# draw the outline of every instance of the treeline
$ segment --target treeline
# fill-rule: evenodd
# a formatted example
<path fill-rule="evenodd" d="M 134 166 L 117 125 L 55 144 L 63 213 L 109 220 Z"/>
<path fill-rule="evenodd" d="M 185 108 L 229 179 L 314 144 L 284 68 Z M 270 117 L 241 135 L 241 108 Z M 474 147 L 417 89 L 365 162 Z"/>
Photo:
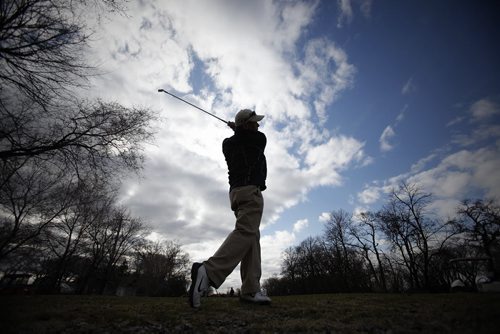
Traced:
<path fill-rule="evenodd" d="M 175 286 L 181 286 L 184 292 L 187 256 L 174 243 L 152 244 L 144 239 L 146 231 L 143 223 L 117 204 L 116 194 L 122 175 L 138 172 L 143 164 L 142 146 L 154 137 L 150 126 L 155 117 L 151 110 L 140 107 L 129 108 L 113 101 L 89 100 L 79 97 L 89 85 L 88 77 L 99 74 L 98 69 L 90 66 L 85 58 L 87 43 L 92 32 L 86 28 L 82 13 L 92 7 L 101 15 L 121 9 L 117 1 L 27 0 L 5 0 L 0 4 L 0 271 L 4 274 L 2 283 L 6 284 L 8 278 L 15 279 L 24 273 L 33 277 L 37 291 L 56 292 L 64 288 L 79 293 L 107 293 L 122 287 L 129 287 L 141 293 L 150 295 L 178 293 Z"/>
<path fill-rule="evenodd" d="M 114 197 L 104 191 L 99 183 L 92 187 L 78 183 L 71 193 L 61 194 L 64 199 L 64 207 L 59 207 L 58 214 L 40 222 L 38 216 L 27 216 L 23 219 L 35 222 L 19 225 L 18 237 L 2 241 L 2 256 L 0 260 L 4 286 L 8 290 L 8 278 L 27 277 L 33 282 L 26 286 L 32 293 L 117 294 L 159 296 L 182 296 L 186 290 L 189 259 L 177 243 L 169 242 L 153 242 L 146 239 L 148 230 L 140 220 L 130 215 L 126 209 L 117 205 Z"/>
<path fill-rule="evenodd" d="M 460 279 L 466 289 L 474 289 L 478 275 L 486 275 L 489 280 L 499 279 L 500 251 L 500 207 L 492 201 L 465 201 L 457 208 L 456 217 L 444 222 L 430 211 L 431 194 L 422 192 L 417 186 L 404 183 L 390 194 L 385 205 L 378 212 L 366 212 L 356 215 L 340 210 L 331 212 L 323 233 L 320 237 L 308 238 L 296 246 L 288 248 L 283 255 L 281 277 L 268 278 L 263 285 L 270 295 L 313 293 L 356 292 L 448 291 L 455 280 Z"/>

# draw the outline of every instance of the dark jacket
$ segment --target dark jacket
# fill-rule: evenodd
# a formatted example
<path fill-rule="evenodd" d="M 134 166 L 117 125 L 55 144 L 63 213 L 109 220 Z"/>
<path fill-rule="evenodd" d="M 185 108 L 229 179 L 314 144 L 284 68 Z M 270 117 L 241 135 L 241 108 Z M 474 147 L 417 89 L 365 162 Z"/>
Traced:
<path fill-rule="evenodd" d="M 267 167 L 264 152 L 267 140 L 264 134 L 258 131 L 252 131 L 239 128 L 236 128 L 235 134 L 231 137 L 224 140 L 222 146 L 223 151 L 228 167 L 230 190 L 236 187 L 248 185 L 254 185 L 259 186 L 261 190 L 266 190 L 266 185 Z"/>

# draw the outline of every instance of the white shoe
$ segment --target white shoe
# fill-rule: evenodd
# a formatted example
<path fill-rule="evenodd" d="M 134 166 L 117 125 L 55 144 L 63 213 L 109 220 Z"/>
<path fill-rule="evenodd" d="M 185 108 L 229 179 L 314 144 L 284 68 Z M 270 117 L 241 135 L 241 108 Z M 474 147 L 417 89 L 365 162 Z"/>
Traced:
<path fill-rule="evenodd" d="M 207 291 L 209 287 L 209 279 L 205 268 L 202 263 L 194 263 L 191 270 L 191 278 L 192 282 L 189 291 L 189 302 L 192 308 L 199 308 L 201 304 L 201 298 Z"/>
<path fill-rule="evenodd" d="M 262 305 L 268 305 L 271 303 L 271 299 L 265 294 L 260 291 L 253 294 L 242 294 L 239 299 L 243 302 L 245 302 L 252 303 Z"/>

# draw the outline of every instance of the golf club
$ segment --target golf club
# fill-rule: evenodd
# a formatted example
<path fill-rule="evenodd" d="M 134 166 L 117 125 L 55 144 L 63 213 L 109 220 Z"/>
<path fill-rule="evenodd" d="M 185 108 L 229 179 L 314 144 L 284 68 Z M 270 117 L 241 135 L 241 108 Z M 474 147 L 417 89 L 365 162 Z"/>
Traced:
<path fill-rule="evenodd" d="M 164 90 L 165 89 L 158 89 L 158 92 L 163 92 L 183 102 L 188 104 L 193 107 L 198 109 L 207 114 L 212 116 L 225 123 L 226 124 L 228 124 L 228 121 L 226 121 L 211 113 L 181 98 Z"/>

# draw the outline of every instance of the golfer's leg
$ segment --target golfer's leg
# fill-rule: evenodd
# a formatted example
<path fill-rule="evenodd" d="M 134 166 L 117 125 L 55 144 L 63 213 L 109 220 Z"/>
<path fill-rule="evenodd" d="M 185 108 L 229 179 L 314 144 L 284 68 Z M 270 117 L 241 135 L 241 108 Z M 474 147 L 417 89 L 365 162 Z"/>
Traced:
<path fill-rule="evenodd" d="M 262 216 L 262 203 L 255 200 L 257 188 L 258 192 L 258 197 L 262 198 L 257 187 L 253 186 L 247 186 L 238 188 L 232 191 L 230 195 L 232 209 L 235 211 L 237 217 L 235 229 L 231 232 L 223 243 L 213 256 L 204 262 L 205 268 L 210 279 L 216 288 L 222 284 L 226 278 L 234 269 L 247 253 L 254 243 L 256 235 L 259 233 L 260 217 Z"/>
<path fill-rule="evenodd" d="M 260 235 L 258 234 L 255 238 L 252 246 L 247 253 L 243 258 L 241 262 L 240 270 L 242 283 L 242 294 L 252 294 L 260 291 L 261 265 Z"/>
<path fill-rule="evenodd" d="M 256 227 L 257 230 L 252 241 L 252 243 L 247 252 L 244 256 L 241 262 L 240 271 L 242 282 L 242 294 L 252 294 L 260 290 L 261 266 L 260 232 L 259 231 L 260 223 L 262 216 L 264 202 L 260 189 L 254 189 L 253 200 L 260 209 L 246 213 L 252 225 Z"/>

